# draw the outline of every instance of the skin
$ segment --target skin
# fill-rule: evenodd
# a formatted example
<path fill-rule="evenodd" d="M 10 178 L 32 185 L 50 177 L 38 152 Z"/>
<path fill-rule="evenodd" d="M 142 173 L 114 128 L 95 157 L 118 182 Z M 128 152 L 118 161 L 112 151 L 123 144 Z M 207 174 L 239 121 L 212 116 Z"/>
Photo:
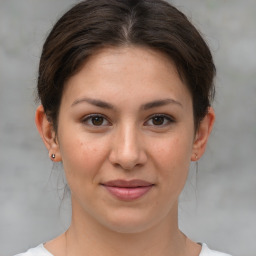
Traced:
<path fill-rule="evenodd" d="M 112 255 L 132 256 L 165 255 L 199 255 L 201 246 L 188 239 L 178 228 L 178 198 L 185 184 L 191 160 L 196 161 L 203 155 L 215 118 L 213 109 L 209 108 L 208 113 L 200 124 L 198 130 L 194 131 L 192 100 L 189 90 L 181 80 L 172 61 L 162 53 L 146 48 L 130 46 L 129 47 L 109 48 L 102 49 L 88 59 L 80 71 L 67 81 L 61 101 L 57 133 L 53 128 L 52 124 L 48 122 L 42 106 L 39 106 L 36 112 L 36 123 L 40 134 L 49 152 L 49 156 L 54 153 L 56 157 L 54 161 L 63 163 L 65 174 L 71 191 L 72 205 L 72 219 L 70 227 L 65 234 L 45 244 L 45 248 L 55 255 L 102 255 L 103 250 L 105 256 Z M 154 184 L 148 193 L 137 199 L 127 202 L 114 197 L 100 184 L 115 179 L 133 180 L 140 179 Z M 90 118 L 90 114 L 98 114 L 98 118 Z M 154 115 L 162 115 L 154 120 Z"/>

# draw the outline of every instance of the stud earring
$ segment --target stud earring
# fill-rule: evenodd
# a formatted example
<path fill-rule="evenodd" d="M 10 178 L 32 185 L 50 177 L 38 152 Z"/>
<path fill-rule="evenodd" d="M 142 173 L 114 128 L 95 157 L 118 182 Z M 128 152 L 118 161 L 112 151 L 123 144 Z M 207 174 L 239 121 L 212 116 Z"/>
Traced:
<path fill-rule="evenodd" d="M 54 159 L 55 159 L 56 155 L 55 157 L 55 154 L 51 154 L 51 158 Z"/>

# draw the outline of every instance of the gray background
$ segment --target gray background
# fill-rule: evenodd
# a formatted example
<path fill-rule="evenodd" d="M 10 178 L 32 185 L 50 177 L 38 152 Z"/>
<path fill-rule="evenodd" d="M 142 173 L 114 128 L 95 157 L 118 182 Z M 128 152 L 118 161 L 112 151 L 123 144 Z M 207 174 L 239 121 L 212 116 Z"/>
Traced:
<path fill-rule="evenodd" d="M 182 230 L 196 241 L 206 242 L 213 248 L 231 253 L 235 255 L 256 256 L 256 98 L 256 14 L 256 1 L 252 0 L 212 0 L 200 1 L 176 0 L 172 2 L 186 13 L 195 25 L 199 28 L 212 49 L 218 71 L 216 80 L 217 92 L 215 104 L 217 119 L 207 152 L 199 164 L 198 176 L 193 164 L 189 179 L 180 201 L 180 225 Z M 60 0 L 0 0 L 0 208 L 0 255 L 13 255 L 52 238 L 65 230 L 69 221 L 69 199 L 61 200 L 63 183 L 61 166 L 53 166 L 34 126 L 34 112 L 37 105 L 33 102 L 37 68 L 43 40 L 58 17 L 76 1 Z"/>

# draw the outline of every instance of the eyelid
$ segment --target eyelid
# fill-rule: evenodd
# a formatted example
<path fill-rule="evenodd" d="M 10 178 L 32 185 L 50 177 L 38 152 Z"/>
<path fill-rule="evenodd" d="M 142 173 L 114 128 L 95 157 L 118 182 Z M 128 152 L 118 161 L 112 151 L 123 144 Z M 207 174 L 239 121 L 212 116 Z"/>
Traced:
<path fill-rule="evenodd" d="M 149 117 L 147 120 L 144 124 L 148 123 L 151 120 L 155 117 L 161 117 L 165 118 L 168 122 L 167 124 L 157 125 L 152 124 L 148 126 L 160 127 L 159 128 L 175 122 L 175 120 L 172 116 L 165 114 L 157 113 L 159 114 L 154 114 L 150 116 Z"/>
<path fill-rule="evenodd" d="M 81 121 L 85 124 L 85 123 L 90 126 L 98 128 L 106 126 L 110 126 L 112 125 L 108 118 L 105 115 L 97 113 L 92 113 L 94 114 L 89 114 L 83 117 Z M 89 124 L 88 121 L 89 120 L 95 117 L 102 117 L 106 122 L 107 120 L 107 124 L 103 124 L 98 126 L 97 125 Z"/>
<path fill-rule="evenodd" d="M 85 116 L 80 121 L 86 125 L 98 128 L 108 126 L 112 126 L 112 124 L 106 116 L 102 114 L 96 113 L 92 113 L 94 114 L 89 114 Z M 167 114 L 157 113 L 158 114 L 154 114 L 148 117 L 146 121 L 144 123 L 145 126 L 152 126 L 160 128 L 168 125 L 176 121 L 175 120 L 172 116 L 171 116 Z M 147 123 L 155 117 L 161 117 L 165 119 L 165 123 L 160 125 L 148 124 Z M 103 122 L 103 124 L 99 125 L 94 125 L 94 124 L 89 122 L 90 118 L 91 119 L 95 117 L 100 117 L 104 119 Z M 166 121 L 167 119 L 167 123 Z"/>

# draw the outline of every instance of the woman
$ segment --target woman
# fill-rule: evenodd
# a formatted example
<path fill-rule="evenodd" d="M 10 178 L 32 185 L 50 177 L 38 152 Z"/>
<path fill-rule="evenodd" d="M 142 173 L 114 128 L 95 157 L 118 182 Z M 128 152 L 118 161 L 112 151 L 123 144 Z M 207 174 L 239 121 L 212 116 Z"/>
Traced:
<path fill-rule="evenodd" d="M 213 81 L 215 73 L 215 67 L 208 47 L 198 32 L 182 13 L 166 2 L 153 0 L 86 0 L 75 6 L 60 18 L 49 35 L 44 45 L 40 62 L 38 81 L 38 96 L 41 102 L 36 112 L 36 125 L 52 161 L 62 163 L 71 193 L 72 205 L 72 219 L 70 227 L 64 234 L 21 255 L 44 256 L 115 255 L 130 256 L 163 255 L 188 256 L 227 255 L 209 249 L 206 244 L 195 243 L 183 234 L 178 227 L 178 199 L 186 181 L 191 161 L 198 161 L 203 154 L 215 119 L 214 111 L 210 105 L 214 95 Z"/>

